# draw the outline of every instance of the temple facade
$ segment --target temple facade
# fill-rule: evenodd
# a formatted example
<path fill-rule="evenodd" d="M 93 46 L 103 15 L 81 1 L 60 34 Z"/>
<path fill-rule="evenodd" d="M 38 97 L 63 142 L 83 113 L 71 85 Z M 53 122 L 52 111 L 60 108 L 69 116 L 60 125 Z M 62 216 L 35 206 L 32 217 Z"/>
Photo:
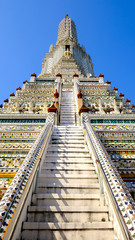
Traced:
<path fill-rule="evenodd" d="M 84 46 L 79 45 L 75 22 L 67 14 L 59 25 L 56 45 L 51 44 L 49 50 L 43 60 L 41 73 L 37 76 L 34 72 L 31 76 L 29 81 L 25 80 L 22 87 L 17 87 L 15 93 L 11 93 L 9 99 L 5 99 L 0 106 L 0 224 L 1 230 L 0 239 L 24 240 L 63 239 L 86 239 L 101 240 L 110 239 L 114 240 L 135 239 L 135 119 L 135 105 L 131 105 L 129 99 L 125 99 L 123 93 L 119 92 L 116 86 L 112 88 L 110 80 L 105 81 L 103 73 L 95 76 L 91 56 L 87 54 Z"/>

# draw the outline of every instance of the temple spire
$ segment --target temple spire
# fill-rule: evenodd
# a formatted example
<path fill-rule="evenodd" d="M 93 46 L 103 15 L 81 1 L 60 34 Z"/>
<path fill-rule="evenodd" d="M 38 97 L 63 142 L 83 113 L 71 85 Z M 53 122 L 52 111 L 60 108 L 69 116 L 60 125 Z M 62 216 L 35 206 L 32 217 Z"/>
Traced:
<path fill-rule="evenodd" d="M 65 17 L 61 22 L 60 21 L 58 32 L 57 43 L 55 44 L 57 44 L 62 40 L 67 39 L 67 37 L 71 39 L 76 42 L 78 41 L 77 39 L 77 35 L 76 26 L 74 22 L 71 18 L 70 19 L 67 13 Z"/>

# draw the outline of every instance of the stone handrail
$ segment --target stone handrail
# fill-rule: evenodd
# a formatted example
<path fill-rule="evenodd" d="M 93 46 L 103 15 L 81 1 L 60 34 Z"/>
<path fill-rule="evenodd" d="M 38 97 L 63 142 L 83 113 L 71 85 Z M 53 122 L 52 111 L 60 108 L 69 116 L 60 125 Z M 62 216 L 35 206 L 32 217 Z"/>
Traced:
<path fill-rule="evenodd" d="M 57 122 L 59 125 L 60 117 L 60 111 L 61 97 L 61 79 L 60 79 L 57 84 L 57 90 L 59 94 L 58 103 L 58 114 L 57 112 L 58 116 Z"/>
<path fill-rule="evenodd" d="M 75 102 L 75 106 L 76 110 L 75 108 L 76 112 L 76 121 L 78 124 L 78 115 L 79 111 L 78 106 L 78 100 L 77 95 L 79 90 L 77 80 L 78 79 L 74 78 L 74 96 Z"/>
<path fill-rule="evenodd" d="M 81 120 L 85 130 L 86 130 L 86 135 L 89 140 L 91 151 L 94 156 L 95 160 L 96 169 L 97 171 L 97 167 L 101 173 L 102 177 L 102 180 L 105 186 L 106 182 L 109 190 L 111 198 L 115 208 L 115 211 L 118 216 L 118 222 L 121 222 L 121 226 L 123 227 L 123 231 L 126 237 L 126 238 L 123 239 L 135 239 L 135 203 L 130 194 L 125 184 L 119 174 L 110 157 L 107 153 L 101 142 L 97 136 L 90 122 L 88 114 L 82 113 Z M 116 228 L 118 227 L 117 225 Z"/>
<path fill-rule="evenodd" d="M 59 103 L 58 108 L 58 113 L 60 111 L 60 107 L 61 99 L 61 79 L 58 83 L 58 85 L 57 90 L 59 94 L 59 100 L 58 98 Z"/>
<path fill-rule="evenodd" d="M 16 212 L 16 208 L 17 208 L 25 190 L 29 184 L 30 178 L 32 183 L 35 180 L 30 177 L 34 178 L 37 173 L 37 169 L 39 165 L 42 156 L 45 148 L 48 144 L 49 139 L 51 134 L 54 121 L 55 113 L 50 113 L 52 114 L 48 114 L 48 117 L 43 129 L 41 131 L 39 135 L 22 164 L 3 197 L 1 201 L 0 202 L 0 239 L 2 239 L 10 225 L 10 219 L 13 218 L 13 217 Z M 21 211 L 20 208 L 19 206 L 19 211 Z M 30 187 L 29 185 L 29 189 L 30 191 Z M 34 172 L 35 174 L 32 173 Z"/>

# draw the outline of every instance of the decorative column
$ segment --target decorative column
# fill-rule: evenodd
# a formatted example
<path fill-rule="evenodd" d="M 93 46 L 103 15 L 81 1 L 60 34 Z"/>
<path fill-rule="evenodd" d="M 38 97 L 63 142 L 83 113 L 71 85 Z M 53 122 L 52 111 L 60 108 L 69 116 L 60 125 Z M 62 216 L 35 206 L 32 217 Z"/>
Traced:
<path fill-rule="evenodd" d="M 57 117 L 56 112 L 57 114 L 57 109 L 54 104 L 54 102 L 51 107 L 48 108 L 48 115 L 49 119 L 51 116 L 51 112 L 53 115 L 53 119 L 55 119 L 55 123 L 57 126 L 58 120 L 57 122 Z M 55 118 L 54 116 L 55 113 Z"/>
<path fill-rule="evenodd" d="M 99 83 L 104 83 L 104 75 L 100 73 L 98 77 L 99 81 Z"/>
<path fill-rule="evenodd" d="M 100 115 L 105 114 L 104 109 L 103 110 L 101 99 L 99 99 L 99 114 L 102 114 Z"/>
<path fill-rule="evenodd" d="M 116 99 L 114 99 L 114 114 L 119 114 L 120 112 L 118 108 L 116 103 Z"/>
<path fill-rule="evenodd" d="M 35 73 L 31 74 L 30 82 L 35 82 L 36 81 L 36 77 L 37 77 Z"/>
<path fill-rule="evenodd" d="M 79 88 L 79 91 L 77 95 L 78 99 L 78 108 L 80 111 L 81 106 L 82 108 L 83 103 L 81 90 Z"/>
<path fill-rule="evenodd" d="M 79 115 L 81 115 L 81 113 L 86 113 L 87 111 L 87 113 L 91 110 L 88 108 L 83 104 L 79 111 Z"/>
<path fill-rule="evenodd" d="M 25 88 L 26 83 L 28 83 L 28 81 L 26 79 L 24 82 L 23 80 L 23 85 L 22 90 L 26 89 Z"/>
<path fill-rule="evenodd" d="M 56 88 L 54 95 L 54 100 L 56 108 L 58 109 L 59 105 L 58 102 L 59 94 Z"/>

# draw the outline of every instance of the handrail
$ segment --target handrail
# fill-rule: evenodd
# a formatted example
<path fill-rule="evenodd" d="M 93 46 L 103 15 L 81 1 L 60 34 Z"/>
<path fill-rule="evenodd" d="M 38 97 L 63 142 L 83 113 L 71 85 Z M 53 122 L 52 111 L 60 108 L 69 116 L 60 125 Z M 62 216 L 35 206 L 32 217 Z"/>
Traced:
<path fill-rule="evenodd" d="M 76 79 L 74 79 L 74 95 L 75 103 L 76 117 L 76 124 L 78 121 L 78 114 L 79 110 L 78 107 L 78 102 L 77 95 L 79 90 L 78 89 L 78 85 Z"/>
<path fill-rule="evenodd" d="M 1 231 L 0 235 L 0 239 L 6 238 L 4 236 L 6 233 L 11 224 L 11 228 L 8 234 L 8 238 L 6 239 L 10 239 L 9 236 L 14 230 L 14 225 L 17 224 L 18 217 L 20 216 L 23 206 L 23 205 L 27 198 L 27 196 L 31 188 L 31 184 L 33 184 L 34 179 L 37 172 L 37 169 L 40 163 L 41 158 L 48 143 L 48 140 L 50 136 L 54 121 L 50 121 L 54 118 L 54 113 L 52 116 L 52 113 L 50 118 L 46 123 L 32 147 L 29 152 L 10 185 L 2 199 L 0 203 L 0 227 Z M 9 221 L 7 217 L 10 215 L 10 218 L 14 219 L 14 221 Z M 5 226 L 7 226 L 6 230 L 5 231 Z M 14 215 L 16 215 L 16 218 L 14 218 Z"/>
<path fill-rule="evenodd" d="M 121 178 L 117 170 L 111 160 L 109 155 L 108 155 L 101 142 L 97 136 L 90 123 L 88 114 L 86 114 L 82 113 L 82 123 L 84 127 L 86 130 L 87 136 L 90 143 L 90 147 L 93 154 L 95 158 L 95 163 L 98 168 L 99 171 L 102 175 L 103 179 L 102 179 L 106 185 L 116 212 L 127 240 L 135 239 L 135 231 L 134 229 L 135 225 L 134 221 L 135 207 L 135 203 L 132 198 L 125 184 Z"/>
<path fill-rule="evenodd" d="M 60 79 L 57 84 L 57 90 L 59 94 L 58 103 L 58 108 L 57 111 L 58 109 L 57 116 L 57 123 L 59 126 L 60 120 L 60 111 L 61 97 L 61 79 Z"/>

